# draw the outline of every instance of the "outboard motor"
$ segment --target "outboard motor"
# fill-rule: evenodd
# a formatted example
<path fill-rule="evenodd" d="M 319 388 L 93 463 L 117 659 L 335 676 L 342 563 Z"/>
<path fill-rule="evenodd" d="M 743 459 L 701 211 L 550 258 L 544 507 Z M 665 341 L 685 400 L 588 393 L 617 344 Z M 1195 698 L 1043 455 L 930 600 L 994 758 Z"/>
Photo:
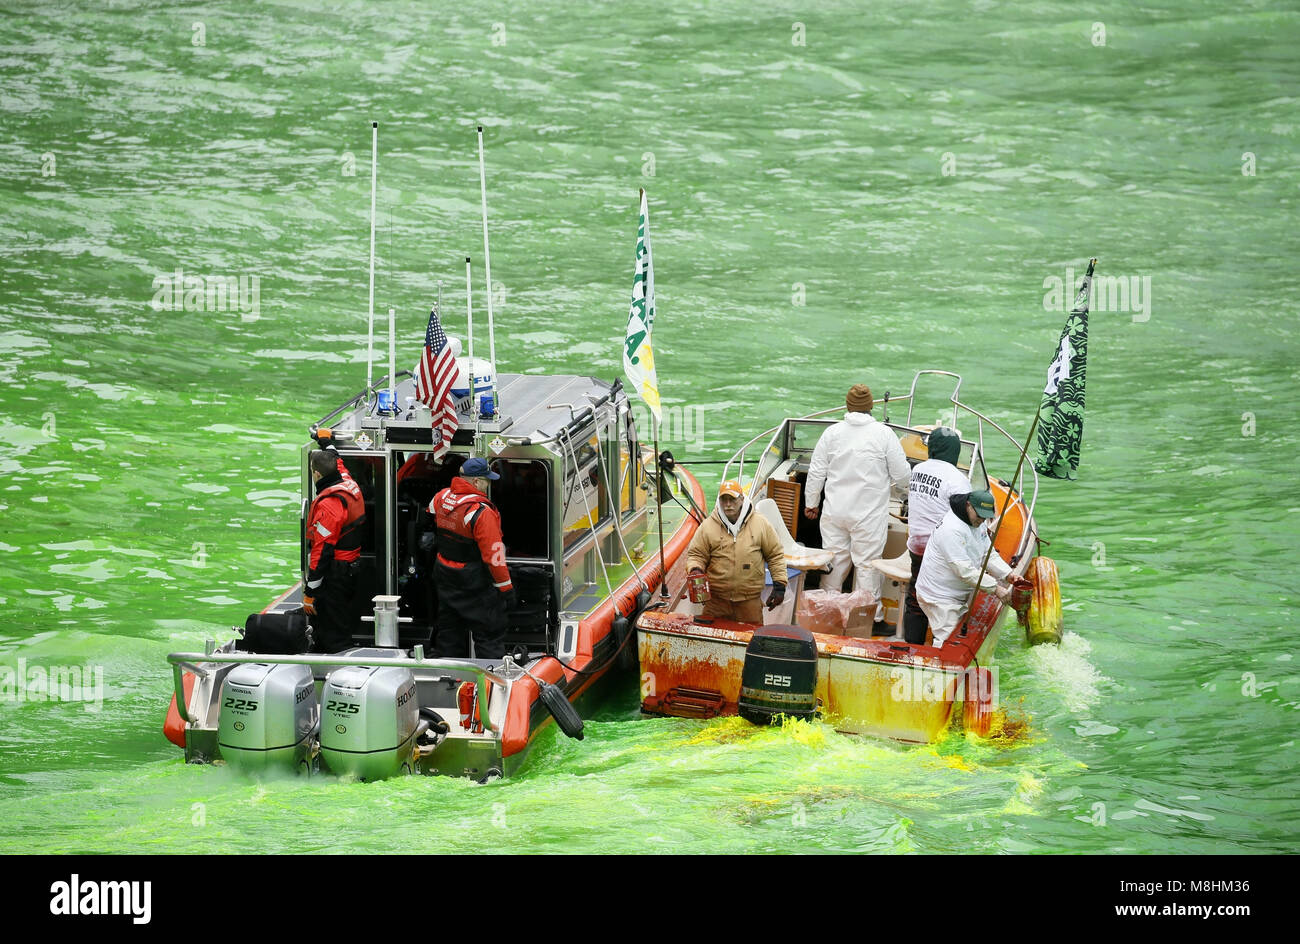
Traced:
<path fill-rule="evenodd" d="M 304 665 L 254 663 L 238 665 L 228 673 L 222 685 L 218 735 L 220 756 L 230 767 L 254 772 L 272 768 L 297 770 L 309 768 L 312 737 L 316 729 L 317 709 L 315 686 L 311 669 Z"/>
<path fill-rule="evenodd" d="M 815 690 L 817 682 L 818 656 L 815 638 L 808 629 L 791 625 L 770 625 L 756 628 L 748 645 L 743 665 L 738 711 L 741 716 L 756 724 L 769 724 L 779 715 L 807 719 L 812 718 L 816 710 Z"/>
<path fill-rule="evenodd" d="M 321 757 L 331 772 L 341 775 L 351 774 L 363 780 L 377 780 L 412 771 L 416 739 L 428 726 L 428 722 L 420 723 L 416 684 L 411 670 L 399 666 L 379 667 L 346 666 L 330 672 L 322 691 L 321 734 Z"/>

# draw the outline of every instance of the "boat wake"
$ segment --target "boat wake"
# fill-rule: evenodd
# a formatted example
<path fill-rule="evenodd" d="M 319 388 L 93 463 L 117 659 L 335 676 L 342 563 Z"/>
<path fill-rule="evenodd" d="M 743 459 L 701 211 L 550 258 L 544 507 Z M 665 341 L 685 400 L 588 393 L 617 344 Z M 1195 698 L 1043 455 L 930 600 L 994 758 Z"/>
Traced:
<path fill-rule="evenodd" d="M 1028 663 L 1036 678 L 1049 690 L 1059 695 L 1068 711 L 1074 713 L 1083 712 L 1100 702 L 1100 686 L 1108 681 L 1087 659 L 1092 647 L 1085 638 L 1073 632 L 1067 632 L 1057 646 L 1047 645 L 1034 647 L 1027 652 Z"/>

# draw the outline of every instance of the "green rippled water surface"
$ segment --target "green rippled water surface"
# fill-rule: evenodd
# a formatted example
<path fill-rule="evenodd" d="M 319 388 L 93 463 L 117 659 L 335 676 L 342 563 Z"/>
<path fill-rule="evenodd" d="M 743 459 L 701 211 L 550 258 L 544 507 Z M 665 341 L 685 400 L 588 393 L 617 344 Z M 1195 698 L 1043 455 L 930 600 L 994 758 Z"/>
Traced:
<path fill-rule="evenodd" d="M 1293 4 L 1188 2 L 1165 6 L 967 3 L 778 4 L 728 1 L 627 9 L 548 4 L 17 5 L 0 20 L 0 664 L 102 668 L 103 704 L 0 701 L 0 849 L 5 851 L 1118 852 L 1297 851 L 1297 671 L 1295 659 L 1297 289 L 1295 216 L 1299 13 Z M 160 733 L 171 681 L 164 655 L 221 637 L 296 577 L 296 453 L 307 426 L 364 382 L 370 120 L 381 121 L 377 308 L 399 310 L 403 366 L 414 364 L 435 279 L 442 279 L 450 329 L 463 328 L 463 256 L 480 254 L 474 125 L 487 131 L 499 361 L 504 369 L 617 375 L 631 283 L 637 188 L 651 192 L 659 313 L 655 350 L 667 403 L 702 411 L 702 425 L 669 447 L 685 459 L 715 459 L 784 415 L 835 405 L 853 381 L 902 393 L 920 366 L 961 371 L 964 398 L 1019 433 L 1027 427 L 1065 315 L 1044 307 L 1044 280 L 1099 256 L 1099 274 L 1151 279 L 1147 310 L 1094 313 L 1081 480 L 1044 483 L 1037 517 L 1061 570 L 1069 635 L 1058 650 L 1001 641 L 1001 699 L 1029 732 L 1009 747 L 955 737 L 933 746 L 907 746 L 839 735 L 823 723 L 760 731 L 735 720 L 640 719 L 634 680 L 606 691 L 580 744 L 548 732 L 519 778 L 482 786 L 448 779 L 246 781 L 221 768 L 186 766 Z M 256 312 L 155 311 L 153 280 L 180 267 L 189 274 L 259 277 Z"/>

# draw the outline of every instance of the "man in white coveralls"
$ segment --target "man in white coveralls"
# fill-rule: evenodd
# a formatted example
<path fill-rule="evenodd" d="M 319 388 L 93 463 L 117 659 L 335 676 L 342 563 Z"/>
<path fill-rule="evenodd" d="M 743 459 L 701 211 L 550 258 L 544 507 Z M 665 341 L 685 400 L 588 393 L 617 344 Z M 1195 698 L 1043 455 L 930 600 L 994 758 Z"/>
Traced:
<path fill-rule="evenodd" d="M 965 611 L 967 600 L 978 579 L 991 541 L 984 527 L 984 521 L 994 516 L 996 508 L 992 494 L 985 489 L 951 496 L 949 511 L 930 536 L 921 564 L 916 590 L 918 601 L 928 620 L 934 646 L 941 647 L 951 635 Z M 1005 600 L 1010 596 L 1010 586 L 1001 582 L 1008 578 L 1011 569 L 994 550 L 988 557 L 987 570 L 980 581 L 981 588 L 994 591 L 1000 599 Z"/>
<path fill-rule="evenodd" d="M 869 386 L 857 383 L 847 393 L 845 419 L 827 428 L 815 447 L 807 478 L 805 515 L 812 520 L 820 517 L 823 548 L 833 552 L 832 570 L 821 586 L 839 591 L 851 565 L 856 571 L 854 588 L 866 587 L 879 600 L 884 576 L 870 566 L 872 560 L 881 556 L 886 545 L 890 486 L 905 487 L 910 474 L 906 456 L 895 432 L 869 415 L 874 403 Z M 892 632 L 878 618 L 872 635 Z M 827 503 L 823 514 L 819 508 L 824 486 Z"/>

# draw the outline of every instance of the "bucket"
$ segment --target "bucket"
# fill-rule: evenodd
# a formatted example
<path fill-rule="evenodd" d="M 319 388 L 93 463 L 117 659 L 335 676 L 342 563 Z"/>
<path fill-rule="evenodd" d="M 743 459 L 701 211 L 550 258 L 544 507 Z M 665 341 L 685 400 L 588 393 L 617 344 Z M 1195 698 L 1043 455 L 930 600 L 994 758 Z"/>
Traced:
<path fill-rule="evenodd" d="M 710 600 L 710 593 L 706 573 L 691 573 L 687 579 L 687 588 L 690 601 L 696 604 L 704 604 Z"/>
<path fill-rule="evenodd" d="M 1018 619 L 1023 625 L 1026 620 L 1028 611 L 1033 598 L 1034 586 L 1033 581 L 1023 578 L 1015 578 L 1012 583 L 1010 601 L 1017 614 Z"/>

